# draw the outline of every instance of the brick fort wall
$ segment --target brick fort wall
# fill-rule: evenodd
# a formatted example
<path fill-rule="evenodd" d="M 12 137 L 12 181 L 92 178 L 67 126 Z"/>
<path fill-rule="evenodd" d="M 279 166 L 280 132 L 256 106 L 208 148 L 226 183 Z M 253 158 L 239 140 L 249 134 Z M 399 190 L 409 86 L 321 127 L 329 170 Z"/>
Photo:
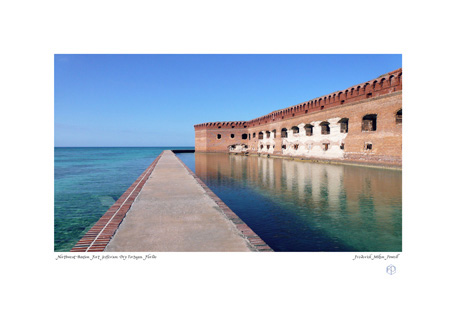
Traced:
<path fill-rule="evenodd" d="M 212 152 L 235 153 L 297 157 L 305 159 L 323 159 L 398 165 L 402 165 L 402 69 L 398 69 L 370 81 L 287 108 L 275 111 L 269 114 L 249 121 L 211 122 L 195 125 L 195 152 Z"/>

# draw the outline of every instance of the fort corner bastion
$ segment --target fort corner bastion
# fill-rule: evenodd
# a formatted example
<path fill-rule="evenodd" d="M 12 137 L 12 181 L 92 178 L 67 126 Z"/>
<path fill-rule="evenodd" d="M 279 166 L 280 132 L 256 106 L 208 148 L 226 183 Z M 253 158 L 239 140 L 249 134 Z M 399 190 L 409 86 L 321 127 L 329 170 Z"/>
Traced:
<path fill-rule="evenodd" d="M 269 155 L 314 160 L 324 160 L 385 165 L 400 167 L 402 163 L 402 67 L 369 81 L 286 108 L 275 111 L 249 121 L 209 122 L 195 125 L 195 152 L 237 153 L 248 155 Z"/>

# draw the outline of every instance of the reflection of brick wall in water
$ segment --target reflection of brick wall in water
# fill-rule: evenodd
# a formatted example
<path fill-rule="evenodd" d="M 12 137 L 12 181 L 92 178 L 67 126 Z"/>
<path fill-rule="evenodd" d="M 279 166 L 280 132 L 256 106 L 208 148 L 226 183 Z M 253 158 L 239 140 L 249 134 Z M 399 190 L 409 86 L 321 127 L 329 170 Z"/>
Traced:
<path fill-rule="evenodd" d="M 280 155 L 313 159 L 333 159 L 363 162 L 393 164 L 400 165 L 402 161 L 402 68 L 367 82 L 284 109 L 278 110 L 269 114 L 249 121 L 231 122 L 211 122 L 195 125 L 195 148 L 197 152 L 236 152 Z"/>
<path fill-rule="evenodd" d="M 297 195 L 297 200 L 310 208 L 314 207 L 325 210 L 325 212 L 337 212 L 342 211 L 350 216 L 350 222 L 361 225 L 367 220 L 356 218 L 360 211 L 368 212 L 372 209 L 372 218 L 369 222 L 389 227 L 390 232 L 399 225 L 383 221 L 395 219 L 400 212 L 397 208 L 399 204 L 390 200 L 402 198 L 402 180 L 398 178 L 398 172 L 394 170 L 389 170 L 370 168 L 359 166 L 333 165 L 291 161 L 284 159 L 260 157 L 242 157 L 221 153 L 215 154 L 195 153 L 195 173 L 204 180 L 211 181 L 222 179 L 227 179 L 237 181 L 246 181 L 264 190 L 268 190 L 268 194 L 275 195 L 283 198 Z M 322 199 L 326 200 L 326 204 L 322 205 Z M 225 182 L 219 182 L 221 186 Z M 369 217 L 369 213 L 363 215 Z"/>

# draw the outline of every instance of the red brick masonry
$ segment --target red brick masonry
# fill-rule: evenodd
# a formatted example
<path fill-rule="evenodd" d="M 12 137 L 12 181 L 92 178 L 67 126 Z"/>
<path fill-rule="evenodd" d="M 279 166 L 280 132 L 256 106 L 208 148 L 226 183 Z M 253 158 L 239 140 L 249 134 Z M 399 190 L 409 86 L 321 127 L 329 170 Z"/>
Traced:
<path fill-rule="evenodd" d="M 211 199 L 213 199 L 219 208 L 219 210 L 226 218 L 232 222 L 243 238 L 247 240 L 249 244 L 249 248 L 253 251 L 262 251 L 274 252 L 256 233 L 235 214 L 209 187 L 191 170 L 185 165 L 179 157 L 177 158 L 180 162 L 194 178 L 200 185 Z"/>
<path fill-rule="evenodd" d="M 163 153 L 163 151 L 152 163 L 122 195 L 95 224 L 69 252 L 99 252 L 103 251 L 117 230 L 119 226 L 125 217 L 131 206 L 147 181 Z"/>

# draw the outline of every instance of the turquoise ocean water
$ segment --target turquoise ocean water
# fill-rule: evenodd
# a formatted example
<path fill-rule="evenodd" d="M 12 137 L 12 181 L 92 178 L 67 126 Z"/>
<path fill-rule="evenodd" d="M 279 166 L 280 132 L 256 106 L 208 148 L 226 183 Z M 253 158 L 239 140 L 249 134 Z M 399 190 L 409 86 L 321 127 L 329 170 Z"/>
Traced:
<path fill-rule="evenodd" d="M 113 148 L 109 147 L 97 148 L 73 148 L 55 147 L 54 153 L 54 251 L 69 251 L 76 243 L 127 189 L 164 149 L 187 149 L 190 147 L 161 147 L 133 148 L 129 147 Z"/>
<path fill-rule="evenodd" d="M 250 157 L 222 154 L 183 154 L 176 154 L 248 225 L 275 251 L 357 251 L 398 252 L 402 250 L 402 171 L 339 165 L 318 164 L 260 157 Z M 55 148 L 55 230 L 54 251 L 69 251 L 74 245 L 127 189 L 164 149 L 188 149 L 188 147 L 149 148 Z"/>

